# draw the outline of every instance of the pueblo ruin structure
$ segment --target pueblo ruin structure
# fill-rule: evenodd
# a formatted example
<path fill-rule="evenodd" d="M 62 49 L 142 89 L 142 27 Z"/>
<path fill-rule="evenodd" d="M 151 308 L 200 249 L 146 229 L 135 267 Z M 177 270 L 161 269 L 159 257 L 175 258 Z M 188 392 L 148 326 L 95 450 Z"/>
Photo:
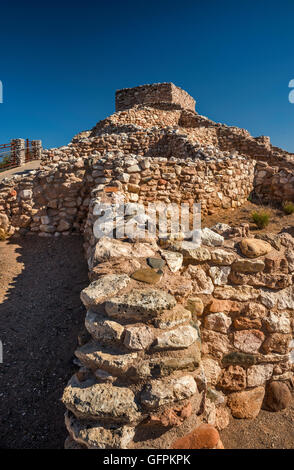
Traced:
<path fill-rule="evenodd" d="M 200 231 L 201 245 L 196 248 L 191 239 L 191 232 L 172 234 L 156 232 L 156 238 L 113 237 L 113 227 L 102 237 L 96 235 L 105 202 L 115 207 L 118 197 L 125 202 L 125 210 L 118 223 L 146 227 L 149 218 L 140 212 L 141 204 L 156 203 L 159 213 L 169 203 L 177 205 L 201 202 L 202 214 L 210 214 L 222 209 L 239 207 L 251 196 L 263 201 L 280 202 L 294 199 L 294 155 L 272 146 L 268 137 L 253 137 L 245 130 L 216 123 L 196 113 L 194 99 L 170 82 L 120 90 L 116 94 L 116 113 L 98 123 L 92 130 L 81 132 L 67 146 L 43 151 L 41 168 L 23 176 L 18 175 L 3 180 L 0 187 L 0 223 L 5 232 L 50 237 L 66 236 L 73 232 L 82 233 L 89 270 L 90 285 L 80 293 L 85 307 L 85 326 L 89 338 L 80 340 L 75 354 L 81 365 L 65 389 L 62 399 L 66 408 L 65 421 L 68 431 L 67 448 L 181 448 L 183 438 L 202 423 L 211 424 L 220 430 L 227 426 L 230 414 L 238 418 L 255 418 L 263 405 L 273 408 L 274 396 L 285 402 L 293 376 L 294 239 L 288 232 L 260 237 L 251 235 L 247 225 L 235 228 L 220 223 Z"/>

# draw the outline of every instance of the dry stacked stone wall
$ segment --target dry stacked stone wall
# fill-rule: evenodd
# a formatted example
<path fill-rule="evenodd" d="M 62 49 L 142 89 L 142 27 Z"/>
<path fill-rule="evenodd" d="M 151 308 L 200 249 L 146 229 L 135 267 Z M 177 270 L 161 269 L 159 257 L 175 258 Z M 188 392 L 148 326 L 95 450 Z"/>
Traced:
<path fill-rule="evenodd" d="M 116 111 L 121 111 L 132 107 L 139 104 L 144 105 L 167 103 L 179 108 L 195 110 L 195 100 L 186 92 L 172 83 L 158 83 L 160 84 L 144 85 L 133 88 L 122 89 L 117 91 L 115 100 L 116 106 Z"/>
<path fill-rule="evenodd" d="M 67 448 L 165 448 L 177 446 L 177 441 L 202 423 L 208 423 L 220 430 L 228 425 L 230 414 L 237 418 L 255 418 L 263 405 L 271 409 L 285 406 L 293 378 L 294 238 L 288 233 L 253 238 L 246 225 L 234 228 L 221 224 L 201 230 L 201 246 L 193 245 L 191 232 L 170 234 L 156 232 L 155 238 L 148 236 L 138 239 L 129 235 L 118 237 L 111 223 L 111 214 L 104 213 L 106 202 L 112 208 L 125 204 L 117 226 L 134 224 L 145 230 L 149 221 L 141 209 L 149 203 L 156 203 L 159 213 L 164 205 L 201 202 L 203 214 L 216 212 L 220 208 L 234 208 L 243 204 L 252 191 L 265 200 L 293 199 L 293 175 L 292 156 L 271 146 L 268 137 L 253 138 L 247 131 L 215 123 L 195 113 L 189 95 L 170 84 L 156 85 L 121 90 L 117 95 L 117 112 L 97 124 L 92 130 L 80 133 L 66 146 L 44 151 L 41 169 L 3 179 L 0 186 L 0 224 L 6 233 L 35 233 L 47 237 L 82 233 L 89 270 L 90 285 L 80 293 L 85 309 L 85 334 L 80 336 L 76 357 L 81 364 L 67 385 L 62 398 L 67 410 L 65 421 L 68 431 Z M 102 238 L 99 230 L 103 216 L 106 229 Z"/>

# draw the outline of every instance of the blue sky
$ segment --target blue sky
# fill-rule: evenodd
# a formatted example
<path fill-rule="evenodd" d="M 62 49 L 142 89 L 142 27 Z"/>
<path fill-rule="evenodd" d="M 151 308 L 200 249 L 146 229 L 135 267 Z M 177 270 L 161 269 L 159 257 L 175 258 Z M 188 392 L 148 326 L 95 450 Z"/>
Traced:
<path fill-rule="evenodd" d="M 154 82 L 172 82 L 189 92 L 197 101 L 196 108 L 198 112 L 216 121 L 248 129 L 254 135 L 270 135 L 273 144 L 294 152 L 294 104 L 289 103 L 289 81 L 294 78 L 294 0 L 198 1 L 149 0 L 145 1 L 57 1 L 43 2 L 1 0 L 1 48 L 0 79 L 3 84 L 3 102 L 0 106 L 0 144 L 18 137 L 43 140 L 44 147 L 58 146 L 68 143 L 76 132 L 94 127 L 95 123 L 114 112 L 114 94 L 116 89 Z"/>

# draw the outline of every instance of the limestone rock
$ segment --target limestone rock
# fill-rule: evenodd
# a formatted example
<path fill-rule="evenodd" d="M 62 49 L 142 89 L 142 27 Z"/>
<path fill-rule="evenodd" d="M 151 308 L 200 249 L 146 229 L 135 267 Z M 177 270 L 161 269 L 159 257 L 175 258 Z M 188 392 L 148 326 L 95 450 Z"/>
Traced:
<path fill-rule="evenodd" d="M 248 353 L 257 353 L 264 340 L 264 334 L 259 330 L 241 330 L 234 333 L 234 346 L 243 352 Z"/>
<path fill-rule="evenodd" d="M 87 382 L 77 383 L 73 377 L 63 392 L 62 402 L 77 418 L 95 420 L 101 420 L 125 423 L 137 423 L 140 419 L 140 414 L 136 405 L 134 393 L 128 388 L 114 386 L 110 384 L 88 384 Z"/>
<path fill-rule="evenodd" d="M 130 318 L 142 320 L 143 318 L 156 317 L 164 310 L 168 310 L 176 306 L 175 298 L 166 292 L 152 289 L 147 289 L 145 290 L 136 290 L 118 297 L 114 297 L 108 300 L 105 305 L 105 310 L 110 317 L 117 318 Z"/>
<path fill-rule="evenodd" d="M 93 309 L 97 308 L 99 304 L 103 302 L 107 299 L 126 287 L 131 279 L 127 275 L 123 274 L 120 275 L 112 274 L 100 277 L 98 280 L 92 282 L 88 287 L 82 290 L 81 295 L 81 299 L 84 304 L 88 309 L 92 308 Z"/>
<path fill-rule="evenodd" d="M 85 446 L 89 449 L 126 449 L 134 437 L 134 429 L 136 428 L 127 425 L 119 426 L 109 425 L 102 423 L 81 422 L 68 412 L 65 415 L 65 425 L 70 435 L 74 441 Z"/>
<path fill-rule="evenodd" d="M 248 387 L 254 387 L 262 385 L 271 378 L 273 371 L 273 364 L 260 364 L 258 365 L 254 365 L 248 368 L 247 373 L 247 383 Z"/>
<path fill-rule="evenodd" d="M 222 287 L 216 287 L 214 291 L 214 296 L 219 299 L 227 300 L 246 301 L 252 300 L 258 298 L 260 294 L 259 290 L 255 289 L 251 286 L 237 286 L 235 287 L 227 285 Z"/>
<path fill-rule="evenodd" d="M 119 350 L 112 348 L 107 348 L 98 343 L 90 342 L 79 348 L 75 352 L 76 357 L 84 364 L 88 367 L 94 370 L 100 368 L 114 375 L 119 376 L 123 376 L 126 372 L 134 363 L 137 358 L 137 353 L 124 353 Z"/>
<path fill-rule="evenodd" d="M 101 263 L 92 268 L 89 273 L 89 277 L 91 282 L 96 280 L 103 276 L 110 274 L 126 274 L 130 276 L 133 272 L 139 269 L 141 265 L 137 259 L 133 259 L 123 258 L 116 260 L 112 258 L 112 260 Z"/>
<path fill-rule="evenodd" d="M 218 246 L 222 246 L 224 242 L 224 237 L 213 231 L 208 228 L 205 228 L 201 230 L 201 241 L 203 245 L 214 247 Z"/>
<path fill-rule="evenodd" d="M 264 407 L 271 411 L 279 411 L 284 409 L 288 407 L 291 401 L 291 394 L 288 387 L 285 383 L 276 381 L 268 384 L 266 390 L 264 402 Z"/>
<path fill-rule="evenodd" d="M 0 227 L 5 233 L 8 230 L 9 226 L 9 220 L 6 214 L 0 214 Z"/>
<path fill-rule="evenodd" d="M 150 383 L 146 384 L 141 394 L 140 401 L 144 407 L 151 410 L 167 404 L 171 402 L 177 401 L 189 398 L 197 392 L 197 386 L 193 376 L 187 375 L 175 379 L 171 379 L 167 381 L 161 381 L 157 380 Z"/>
<path fill-rule="evenodd" d="M 143 350 L 148 349 L 154 340 L 153 330 L 149 327 L 145 325 L 141 325 L 139 326 L 129 326 L 125 328 L 125 333 L 124 344 L 128 349 L 135 350 Z"/>
<path fill-rule="evenodd" d="M 221 374 L 221 369 L 217 361 L 213 359 L 209 358 L 203 358 L 202 360 L 202 364 L 204 371 L 207 383 L 212 385 L 216 385 L 218 382 L 219 378 Z"/>
<path fill-rule="evenodd" d="M 183 261 L 183 256 L 181 253 L 163 250 L 162 249 L 161 253 L 167 264 L 171 272 L 175 273 L 181 269 Z"/>
<path fill-rule="evenodd" d="M 214 266 L 209 269 L 209 274 L 213 281 L 214 285 L 221 286 L 225 285 L 227 283 L 231 268 L 227 266 L 223 266 L 217 267 L 219 266 Z"/>
<path fill-rule="evenodd" d="M 290 321 L 287 315 L 288 314 L 275 314 L 274 312 L 270 312 L 268 316 L 264 319 L 264 323 L 266 327 L 269 332 L 287 333 L 291 333 L 291 328 Z"/>
<path fill-rule="evenodd" d="M 204 407 L 202 417 L 204 423 L 207 423 L 214 426 L 215 425 L 216 415 L 216 407 L 215 403 L 206 396 L 204 404 Z"/>
<path fill-rule="evenodd" d="M 85 324 L 86 328 L 91 335 L 96 341 L 100 341 L 110 343 L 116 342 L 120 341 L 124 330 L 124 327 L 118 323 L 110 320 L 106 317 L 100 315 L 88 309 L 85 320 Z"/>
<path fill-rule="evenodd" d="M 181 247 L 179 248 L 181 252 L 183 255 L 184 260 L 190 263 L 195 262 L 200 262 L 207 261 L 211 259 L 211 255 L 209 250 L 206 248 L 201 246 L 199 247 L 195 247 L 195 244 L 191 242 L 182 242 Z"/>
<path fill-rule="evenodd" d="M 155 255 L 154 251 L 151 246 L 147 243 L 129 243 L 123 242 L 119 240 L 107 237 L 103 237 L 96 243 L 93 257 L 92 265 L 96 265 L 97 263 L 105 261 L 111 258 L 116 258 L 125 257 L 129 258 L 136 257 L 134 258 L 143 257 L 151 257 Z"/>
<path fill-rule="evenodd" d="M 177 327 L 171 330 L 166 331 L 158 336 L 153 347 L 155 350 L 174 349 L 180 349 L 188 347 L 196 341 L 199 337 L 197 330 L 193 326 L 189 325 L 185 325 Z"/>
<path fill-rule="evenodd" d="M 221 313 L 217 313 L 211 314 L 206 316 L 204 322 L 205 328 L 220 332 L 221 333 L 227 333 L 228 329 L 230 326 L 232 322 L 231 318 L 224 314 L 225 313 L 219 312 Z"/>
<path fill-rule="evenodd" d="M 264 256 L 272 250 L 272 246 L 267 242 L 260 239 L 250 238 L 246 238 L 242 239 L 239 245 L 243 255 L 247 256 L 249 258 L 256 258 L 260 256 Z"/>
<path fill-rule="evenodd" d="M 214 291 L 214 286 L 211 280 L 206 274 L 204 270 L 200 267 L 198 266 L 194 266 L 190 265 L 187 270 L 186 272 L 191 276 L 192 280 L 193 287 L 193 291 L 198 294 L 210 294 Z"/>
<path fill-rule="evenodd" d="M 227 407 L 222 407 L 224 406 L 220 407 L 217 407 L 216 409 L 216 413 L 215 426 L 218 431 L 220 431 L 226 428 L 229 424 L 230 418 L 230 414 Z"/>
<path fill-rule="evenodd" d="M 236 258 L 236 254 L 234 252 L 226 251 L 222 249 L 215 249 L 209 253 L 211 253 L 211 260 L 213 264 L 215 264 L 223 266 L 229 266 L 233 264 Z"/>
<path fill-rule="evenodd" d="M 191 312 L 183 307 L 180 303 L 172 309 L 163 311 L 159 316 L 159 317 L 154 320 L 154 323 L 157 328 L 163 329 L 172 328 L 181 324 L 185 323 L 191 319 Z"/>
<path fill-rule="evenodd" d="M 230 394 L 228 398 L 228 406 L 230 407 L 232 414 L 235 418 L 239 418 L 252 419 L 258 416 L 261 408 L 265 392 L 264 387 L 257 387 L 253 389 L 245 391 L 237 392 Z"/>
<path fill-rule="evenodd" d="M 243 273 L 257 273 L 263 271 L 265 267 L 265 264 L 263 260 L 253 260 L 243 259 L 241 258 L 237 260 L 232 264 L 232 270 Z"/>

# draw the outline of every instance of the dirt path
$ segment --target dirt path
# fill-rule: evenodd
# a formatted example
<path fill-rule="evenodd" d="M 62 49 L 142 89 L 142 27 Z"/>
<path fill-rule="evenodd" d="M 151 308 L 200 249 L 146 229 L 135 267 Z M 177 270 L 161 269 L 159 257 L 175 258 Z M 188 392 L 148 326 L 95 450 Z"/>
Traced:
<path fill-rule="evenodd" d="M 12 175 L 17 174 L 24 174 L 29 170 L 39 169 L 41 160 L 36 160 L 26 163 L 26 164 L 19 167 L 13 168 L 12 169 L 1 172 L 0 173 L 0 181 L 5 178 Z"/>
<path fill-rule="evenodd" d="M 292 399 L 292 404 L 285 410 L 278 412 L 269 412 L 262 409 L 257 418 L 252 420 L 237 419 L 231 418 L 229 426 L 220 433 L 223 444 L 226 449 L 294 449 L 294 399 Z"/>
<path fill-rule="evenodd" d="M 31 236 L 12 242 L 0 242 L 0 309 L 0 338 L 3 344 L 3 362 L 0 366 L 0 448 L 62 448 L 67 434 L 64 425 L 64 406 L 59 402 L 64 386 L 74 370 L 72 362 L 73 353 L 77 343 L 77 336 L 82 327 L 85 313 L 79 298 L 81 289 L 88 284 L 87 268 L 82 249 L 82 239 L 76 236 L 56 239 L 50 239 Z"/>

